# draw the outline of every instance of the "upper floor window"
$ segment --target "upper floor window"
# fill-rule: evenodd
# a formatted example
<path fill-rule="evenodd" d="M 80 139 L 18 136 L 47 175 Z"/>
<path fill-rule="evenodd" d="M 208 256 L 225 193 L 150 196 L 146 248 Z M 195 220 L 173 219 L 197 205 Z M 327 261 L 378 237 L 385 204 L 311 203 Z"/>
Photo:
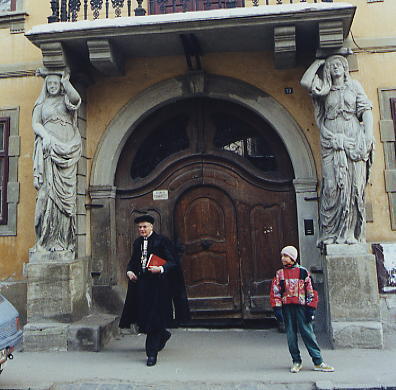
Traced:
<path fill-rule="evenodd" d="M 12 11 L 16 10 L 16 0 L 0 0 L 0 12 L 11 11 Z"/>
<path fill-rule="evenodd" d="M 8 172 L 8 143 L 10 126 L 10 122 L 9 118 L 0 118 L 0 224 L 7 224 L 7 215 L 8 217 L 7 208 L 7 194 Z"/>
<path fill-rule="evenodd" d="M 149 14 L 162 14 L 193 11 L 209 10 L 214 9 L 227 8 L 244 7 L 244 0 L 149 0 Z"/>
<path fill-rule="evenodd" d="M 25 29 L 25 21 L 28 14 L 24 10 L 24 0 L 0 0 L 0 29 L 9 29 L 11 34 L 16 34 L 23 33 Z"/>

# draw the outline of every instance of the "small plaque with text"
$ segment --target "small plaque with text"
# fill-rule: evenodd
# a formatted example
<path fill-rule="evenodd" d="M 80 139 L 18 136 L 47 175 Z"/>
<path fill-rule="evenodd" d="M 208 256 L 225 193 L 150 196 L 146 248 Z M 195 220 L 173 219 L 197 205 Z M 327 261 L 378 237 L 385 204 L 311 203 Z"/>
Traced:
<path fill-rule="evenodd" d="M 168 190 L 155 190 L 157 191 L 153 191 L 153 200 L 168 200 Z"/>

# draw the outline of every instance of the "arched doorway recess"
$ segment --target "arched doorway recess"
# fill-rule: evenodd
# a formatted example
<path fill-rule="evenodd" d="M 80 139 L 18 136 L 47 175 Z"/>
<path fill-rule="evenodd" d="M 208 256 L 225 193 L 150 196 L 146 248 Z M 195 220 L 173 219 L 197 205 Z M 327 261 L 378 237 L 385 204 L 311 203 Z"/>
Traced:
<path fill-rule="evenodd" d="M 159 109 L 142 122 L 127 142 L 120 156 L 115 178 L 117 190 L 116 204 L 117 256 L 119 260 L 119 274 L 123 276 L 131 251 L 131 244 L 137 235 L 131 222 L 139 213 L 148 211 L 155 216 L 157 226 L 161 232 L 177 241 L 183 252 L 183 266 L 190 306 L 195 318 L 255 318 L 270 311 L 268 294 L 271 279 L 279 265 L 279 251 L 286 242 L 298 246 L 298 239 L 295 194 L 293 185 L 294 173 L 289 156 L 280 138 L 266 122 L 242 106 L 213 98 L 197 97 L 171 103 Z M 155 193 L 159 191 L 166 191 L 166 199 L 157 199 Z M 120 278 L 119 283 L 125 283 L 125 277 Z"/>
<path fill-rule="evenodd" d="M 268 282 L 279 262 L 279 246 L 289 242 L 299 245 L 301 252 L 309 256 L 315 242 L 315 235 L 307 236 L 303 234 L 304 219 L 317 220 L 316 203 L 308 200 L 316 197 L 316 179 L 311 152 L 302 133 L 288 112 L 262 91 L 233 79 L 202 75 L 203 80 L 192 80 L 188 77 L 170 80 L 154 87 L 129 103 L 110 125 L 95 156 L 90 193 L 94 204 L 100 206 L 92 208 L 93 270 L 98 276 L 96 280 L 97 285 L 113 285 L 123 278 L 123 271 L 134 235 L 132 223 L 133 211 L 150 210 L 156 217 L 159 230 L 184 242 L 189 262 L 195 256 L 204 260 L 211 253 L 219 258 L 226 258 L 230 265 L 217 271 L 214 265 L 198 268 L 186 276 L 195 314 L 209 317 L 233 317 L 254 318 L 268 310 Z M 273 162 L 270 152 L 264 159 L 259 157 L 260 142 L 251 135 L 237 141 L 245 141 L 245 156 L 231 151 L 224 130 L 228 127 L 223 118 L 211 119 L 207 116 L 217 104 L 224 113 L 231 112 L 265 138 L 278 140 L 272 146 L 279 155 L 277 162 L 290 161 L 273 174 L 269 168 Z M 153 150 L 153 156 L 159 156 L 159 160 L 149 169 L 146 164 L 138 164 L 146 153 L 137 154 L 144 149 L 145 136 L 158 130 L 161 135 L 168 124 L 177 136 L 164 150 Z M 186 223 L 180 223 L 191 213 L 199 216 L 197 225 L 204 226 L 204 216 L 217 215 L 215 226 L 227 228 L 216 242 L 216 237 L 199 233 L 196 237 Z M 153 190 L 168 189 L 168 200 L 153 200 Z M 165 113 L 176 110 L 182 114 L 173 123 Z M 229 248 L 221 244 L 225 241 L 234 242 Z M 252 259 L 262 260 L 264 252 L 267 256 L 265 260 L 252 263 Z M 218 128 L 223 128 L 223 138 L 218 136 Z M 222 293 L 213 286 L 224 286 Z M 279 235 L 275 240 L 270 237 L 274 234 Z M 178 133 L 185 129 L 184 136 Z"/>

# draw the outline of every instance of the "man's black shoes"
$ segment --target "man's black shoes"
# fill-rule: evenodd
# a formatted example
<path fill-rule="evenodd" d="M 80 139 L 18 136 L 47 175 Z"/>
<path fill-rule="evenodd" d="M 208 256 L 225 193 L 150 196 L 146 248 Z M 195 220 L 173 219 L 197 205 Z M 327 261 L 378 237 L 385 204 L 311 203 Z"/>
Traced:
<path fill-rule="evenodd" d="M 164 350 L 162 349 L 165 347 L 166 343 L 170 338 L 171 337 L 171 333 L 169 331 L 165 331 L 164 335 L 163 336 L 160 344 L 159 347 L 158 351 Z"/>
<path fill-rule="evenodd" d="M 162 335 L 160 343 L 158 347 L 158 351 L 160 351 L 165 347 L 166 343 L 170 338 L 171 337 L 171 333 L 168 331 L 166 329 Z M 148 356 L 147 361 L 147 366 L 151 367 L 152 366 L 156 365 L 157 360 L 157 356 L 156 355 L 154 356 Z"/>
<path fill-rule="evenodd" d="M 153 366 L 155 365 L 157 361 L 157 357 L 155 356 L 149 356 L 147 359 L 147 366 Z"/>

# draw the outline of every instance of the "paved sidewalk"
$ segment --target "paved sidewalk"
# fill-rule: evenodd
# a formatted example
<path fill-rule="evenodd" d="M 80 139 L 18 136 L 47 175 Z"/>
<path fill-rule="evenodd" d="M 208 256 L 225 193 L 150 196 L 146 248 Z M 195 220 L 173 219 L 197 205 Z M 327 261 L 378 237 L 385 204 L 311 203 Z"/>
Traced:
<path fill-rule="evenodd" d="M 291 363 L 284 334 L 278 333 L 275 329 L 257 330 L 228 330 L 178 329 L 172 331 L 173 334 L 166 347 L 159 355 L 157 365 L 153 367 L 145 366 L 144 335 L 124 335 L 112 341 L 102 352 L 16 352 L 14 361 L 10 361 L 0 378 L 0 389 L 13 389 L 94 390 L 133 390 L 154 389 L 159 390 L 210 389 L 219 390 L 228 389 L 255 390 L 366 389 L 396 390 L 396 336 L 386 336 L 386 346 L 384 350 L 362 350 L 356 349 L 332 350 L 323 336 L 319 340 L 325 361 L 336 367 L 336 373 L 316 373 L 301 341 L 304 368 L 300 373 L 292 374 L 289 369 Z"/>

